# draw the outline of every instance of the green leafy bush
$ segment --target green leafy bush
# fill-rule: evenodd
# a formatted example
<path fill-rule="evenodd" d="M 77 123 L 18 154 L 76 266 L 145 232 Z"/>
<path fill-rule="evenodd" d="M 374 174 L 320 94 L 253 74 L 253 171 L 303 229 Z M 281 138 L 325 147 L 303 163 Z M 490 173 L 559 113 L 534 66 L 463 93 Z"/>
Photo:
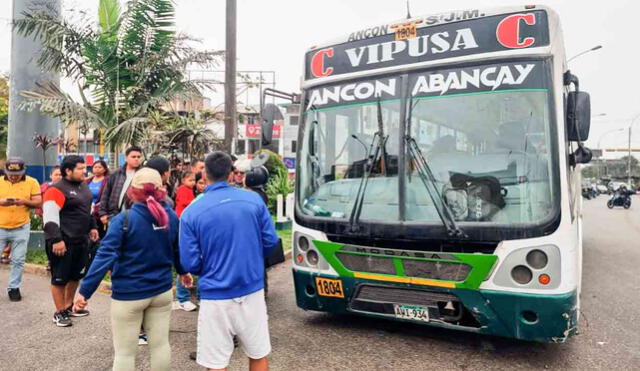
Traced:
<path fill-rule="evenodd" d="M 288 177 L 288 171 L 283 167 L 282 169 L 278 169 L 276 173 L 271 173 L 265 191 L 268 197 L 268 207 L 271 213 L 275 215 L 277 211 L 277 195 L 282 194 L 284 198 L 288 194 L 294 192 L 294 181 Z"/>

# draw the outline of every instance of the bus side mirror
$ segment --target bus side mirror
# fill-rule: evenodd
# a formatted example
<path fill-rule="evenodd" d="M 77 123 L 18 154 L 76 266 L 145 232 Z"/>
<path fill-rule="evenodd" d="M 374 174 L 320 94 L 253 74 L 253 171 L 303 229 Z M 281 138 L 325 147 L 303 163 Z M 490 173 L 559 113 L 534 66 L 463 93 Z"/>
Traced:
<path fill-rule="evenodd" d="M 275 122 L 279 120 L 283 120 L 284 117 L 278 106 L 274 104 L 265 104 L 261 111 L 260 118 L 261 116 L 262 142 L 262 146 L 267 146 L 271 144 L 273 140 L 273 130 Z"/>
<path fill-rule="evenodd" d="M 590 149 L 580 145 L 575 152 L 570 155 L 569 161 L 571 166 L 575 166 L 577 164 L 584 164 L 589 163 L 592 159 L 593 155 Z"/>
<path fill-rule="evenodd" d="M 262 122 L 261 129 L 262 137 L 261 135 L 262 144 L 263 146 L 267 146 L 271 144 L 272 143 L 273 135 L 273 125 L 274 127 L 273 121 L 269 121 L 265 120 Z"/>
<path fill-rule="evenodd" d="M 573 91 L 568 93 L 567 102 L 567 121 L 568 141 L 582 142 L 588 139 L 590 130 L 590 120 L 591 116 L 590 105 L 590 97 L 588 93 L 580 91 Z"/>

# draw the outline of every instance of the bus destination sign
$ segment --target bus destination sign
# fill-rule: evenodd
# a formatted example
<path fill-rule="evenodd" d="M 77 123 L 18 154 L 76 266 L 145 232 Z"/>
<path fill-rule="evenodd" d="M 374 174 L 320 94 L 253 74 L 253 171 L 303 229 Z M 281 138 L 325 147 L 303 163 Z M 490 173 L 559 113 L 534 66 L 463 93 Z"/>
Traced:
<path fill-rule="evenodd" d="M 305 56 L 305 79 L 310 80 L 325 77 L 395 66 L 475 54 L 507 50 L 538 47 L 549 45 L 548 21 L 545 10 L 537 10 L 528 12 L 471 19 L 459 22 L 438 24 L 419 28 L 414 24 L 396 26 L 392 28 L 395 32 L 383 33 L 379 31 L 380 36 L 361 39 L 310 51 Z"/>

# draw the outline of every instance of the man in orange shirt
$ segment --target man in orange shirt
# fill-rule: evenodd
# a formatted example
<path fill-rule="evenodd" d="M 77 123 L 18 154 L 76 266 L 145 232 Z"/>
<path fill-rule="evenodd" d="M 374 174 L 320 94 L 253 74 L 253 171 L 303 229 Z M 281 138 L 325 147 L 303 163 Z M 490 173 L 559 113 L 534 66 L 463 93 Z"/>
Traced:
<path fill-rule="evenodd" d="M 15 157 L 7 160 L 5 164 L 5 176 L 0 179 L 0 246 L 5 247 L 10 241 L 12 245 L 11 261 L 12 265 L 8 287 L 8 293 L 10 301 L 21 301 L 20 288 L 30 233 L 30 209 L 41 207 L 42 201 L 38 180 L 25 175 L 26 167 L 22 159 Z"/>

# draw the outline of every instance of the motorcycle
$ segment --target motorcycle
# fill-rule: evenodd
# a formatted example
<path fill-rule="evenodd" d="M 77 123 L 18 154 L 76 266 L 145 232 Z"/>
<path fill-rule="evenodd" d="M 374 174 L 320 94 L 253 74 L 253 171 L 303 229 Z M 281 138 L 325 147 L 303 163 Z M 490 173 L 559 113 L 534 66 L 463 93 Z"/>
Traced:
<path fill-rule="evenodd" d="M 625 209 L 629 209 L 631 205 L 631 198 L 628 194 L 624 193 L 623 194 L 619 193 L 616 193 L 608 200 L 607 205 L 608 208 L 611 209 L 616 206 L 621 206 L 625 208 Z"/>

